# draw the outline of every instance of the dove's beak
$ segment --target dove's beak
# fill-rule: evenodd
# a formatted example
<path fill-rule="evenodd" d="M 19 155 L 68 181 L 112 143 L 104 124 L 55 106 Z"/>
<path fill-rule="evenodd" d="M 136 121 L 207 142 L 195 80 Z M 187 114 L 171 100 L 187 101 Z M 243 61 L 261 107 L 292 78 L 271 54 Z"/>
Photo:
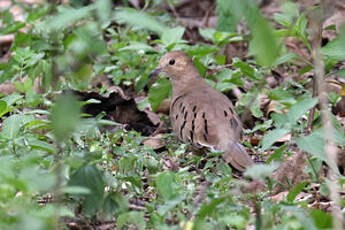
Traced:
<path fill-rule="evenodd" d="M 149 75 L 149 79 L 150 78 L 159 74 L 160 72 L 161 74 L 162 68 L 160 67 L 158 67 L 152 71 Z"/>

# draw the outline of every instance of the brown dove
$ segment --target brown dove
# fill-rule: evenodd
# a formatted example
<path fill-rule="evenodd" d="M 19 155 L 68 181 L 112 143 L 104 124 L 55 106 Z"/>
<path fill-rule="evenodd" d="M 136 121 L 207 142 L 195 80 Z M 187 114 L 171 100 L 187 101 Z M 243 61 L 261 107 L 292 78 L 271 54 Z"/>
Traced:
<path fill-rule="evenodd" d="M 156 75 L 159 73 L 163 73 L 169 77 L 172 83 L 172 99 L 170 107 L 170 118 L 173 130 L 180 140 L 190 143 L 197 148 L 208 147 L 214 150 L 224 152 L 223 156 L 224 160 L 240 171 L 244 171 L 254 163 L 247 153 L 245 148 L 238 142 L 242 126 L 238 117 L 230 100 L 224 95 L 210 86 L 203 78 L 201 78 L 190 57 L 181 51 L 172 51 L 165 54 L 161 59 L 159 65 L 149 76 Z"/>

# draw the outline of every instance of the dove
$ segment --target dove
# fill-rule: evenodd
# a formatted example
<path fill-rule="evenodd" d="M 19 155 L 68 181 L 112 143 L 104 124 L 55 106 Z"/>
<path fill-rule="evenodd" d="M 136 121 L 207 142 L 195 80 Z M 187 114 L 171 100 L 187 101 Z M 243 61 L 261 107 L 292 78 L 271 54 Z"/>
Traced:
<path fill-rule="evenodd" d="M 232 102 L 224 95 L 209 85 L 199 74 L 190 57 L 184 51 L 170 51 L 161 57 L 158 67 L 151 72 L 149 76 L 157 75 L 161 72 L 168 77 L 172 84 L 172 98 L 170 106 L 170 119 L 174 134 L 182 141 L 191 144 L 197 148 L 207 147 L 213 151 L 220 151 L 224 152 L 222 156 L 224 160 L 236 169 L 242 172 L 246 170 L 249 166 L 253 165 L 253 161 L 247 152 L 244 146 L 239 143 L 240 136 L 242 129 L 242 125 L 240 120 L 234 109 Z"/>

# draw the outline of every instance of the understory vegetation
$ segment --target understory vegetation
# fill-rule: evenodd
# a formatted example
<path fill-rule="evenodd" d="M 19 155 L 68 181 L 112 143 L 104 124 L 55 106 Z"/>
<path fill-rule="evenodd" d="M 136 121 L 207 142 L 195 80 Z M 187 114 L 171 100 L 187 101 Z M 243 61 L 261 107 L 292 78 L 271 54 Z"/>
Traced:
<path fill-rule="evenodd" d="M 144 0 L 70 0 L 56 1 L 34 0 L 1 0 L 0 8 L 0 229 L 292 229 L 344 229 L 345 223 L 345 148 L 345 5 L 343 1 L 331 0 L 280 1 L 222 0 Z M 163 75 L 151 80 L 148 75 L 156 67 L 161 56 L 170 50 L 183 50 L 191 57 L 200 74 L 208 83 L 231 99 L 244 125 L 243 145 L 257 164 L 241 175 L 223 160 L 220 153 L 194 149 L 188 144 L 180 142 L 172 132 L 168 114 L 172 84 Z"/>

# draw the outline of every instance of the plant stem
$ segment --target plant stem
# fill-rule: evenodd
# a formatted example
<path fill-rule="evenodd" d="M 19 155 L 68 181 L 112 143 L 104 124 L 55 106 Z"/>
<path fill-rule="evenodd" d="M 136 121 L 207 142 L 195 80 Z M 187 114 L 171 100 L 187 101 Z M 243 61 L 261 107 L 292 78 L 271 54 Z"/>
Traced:
<path fill-rule="evenodd" d="M 323 128 L 324 128 L 325 150 L 326 155 L 328 160 L 329 172 L 329 181 L 330 199 L 335 203 L 332 205 L 333 225 L 333 229 L 338 230 L 343 230 L 342 218 L 340 208 L 339 185 L 338 181 L 337 158 L 337 146 L 334 142 L 334 128 L 332 124 L 328 106 L 329 102 L 324 79 L 325 73 L 325 65 L 323 60 L 323 56 L 320 51 L 321 46 L 322 34 L 322 26 L 324 19 L 324 12 L 327 0 L 322 0 L 320 8 L 312 11 L 310 15 L 311 18 L 310 23 L 311 34 L 312 40 L 311 39 L 312 49 L 312 54 L 315 71 L 314 74 L 315 87 L 318 92 L 318 96 L 320 104 Z"/>

